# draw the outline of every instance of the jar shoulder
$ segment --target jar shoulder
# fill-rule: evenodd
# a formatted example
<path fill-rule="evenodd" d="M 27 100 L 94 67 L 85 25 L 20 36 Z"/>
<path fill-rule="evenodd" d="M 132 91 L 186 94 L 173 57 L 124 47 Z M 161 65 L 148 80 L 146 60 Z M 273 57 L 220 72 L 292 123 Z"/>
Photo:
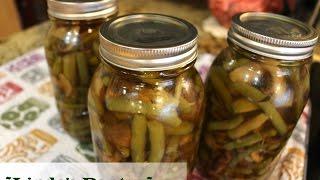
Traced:
<path fill-rule="evenodd" d="M 300 62 L 292 62 L 288 63 L 283 61 L 264 57 L 254 56 L 249 56 L 236 52 L 228 47 L 220 53 L 212 65 L 209 72 L 209 76 L 207 80 L 207 96 L 209 97 L 213 94 L 218 93 L 224 94 L 229 103 L 232 103 L 231 99 L 241 97 L 240 92 L 245 93 L 250 97 L 249 99 L 255 98 L 260 95 L 258 102 L 267 99 L 277 108 L 297 106 L 296 104 L 300 104 L 297 111 L 298 113 L 305 104 L 307 100 L 309 91 L 309 73 L 310 67 L 309 58 Z M 294 102 L 299 98 L 299 102 Z"/>
<path fill-rule="evenodd" d="M 178 106 L 180 101 L 191 102 L 203 102 L 204 98 L 204 86 L 200 76 L 194 67 L 191 68 L 179 75 L 178 76 L 162 78 L 142 78 L 138 76 L 126 75 L 120 74 L 113 69 L 101 63 L 96 72 L 93 78 L 92 83 L 90 88 L 97 95 L 101 93 L 101 91 L 106 92 L 103 96 L 104 100 L 113 99 L 125 99 L 129 101 L 139 101 L 149 103 L 156 103 L 162 101 L 167 103 L 162 105 L 168 106 Z"/>
<path fill-rule="evenodd" d="M 100 25 L 84 25 L 70 24 L 62 25 L 54 23 L 52 23 L 47 35 L 45 46 L 46 48 L 51 49 L 58 51 L 62 49 L 57 48 L 57 46 L 59 47 L 63 47 L 66 45 L 70 45 L 74 49 L 92 46 L 91 42 L 92 43 L 99 40 L 98 34 Z"/>
<path fill-rule="evenodd" d="M 101 63 L 99 67 L 98 67 L 94 76 L 94 80 L 97 79 L 101 79 L 106 76 L 109 76 L 111 80 L 119 82 L 127 82 L 133 85 L 139 85 L 145 87 L 151 87 L 160 89 L 159 88 L 159 87 L 166 88 L 172 88 L 179 84 L 179 83 L 184 85 L 185 83 L 187 88 L 191 88 L 190 84 L 191 85 L 196 84 L 201 87 L 199 88 L 204 88 L 200 75 L 194 67 L 191 67 L 185 71 L 179 74 L 172 76 L 166 77 L 168 76 L 164 76 L 158 75 L 162 73 L 160 72 L 142 72 L 143 75 L 135 75 L 128 73 L 120 72 L 119 69 L 115 69 L 103 63 Z"/>

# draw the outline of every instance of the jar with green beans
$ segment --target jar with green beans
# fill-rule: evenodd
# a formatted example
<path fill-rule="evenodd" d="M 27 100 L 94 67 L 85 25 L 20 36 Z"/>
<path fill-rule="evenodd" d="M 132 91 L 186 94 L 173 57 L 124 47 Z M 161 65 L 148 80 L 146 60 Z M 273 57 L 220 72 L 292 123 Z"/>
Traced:
<path fill-rule="evenodd" d="M 51 75 L 51 79 L 53 84 L 58 109 L 61 115 L 62 124 L 65 130 L 72 136 L 81 141 L 86 142 L 91 141 L 90 126 L 87 105 L 87 94 L 91 79 L 95 70 L 100 62 L 98 49 L 99 47 L 99 29 L 102 23 L 116 15 L 117 11 L 117 6 L 115 0 L 100 0 L 96 1 L 88 0 L 84 1 L 52 0 L 48 0 L 48 11 L 51 21 L 51 27 L 49 30 L 45 47 L 45 52 Z"/>
<path fill-rule="evenodd" d="M 228 34 L 228 40 L 229 46 L 218 55 L 209 72 L 206 83 L 206 88 L 207 103 L 205 113 L 205 127 L 201 139 L 199 154 L 200 161 L 199 166 L 201 172 L 207 177 L 214 179 L 256 179 L 268 177 L 274 166 L 280 153 L 294 129 L 308 99 L 309 87 L 309 71 L 312 51 L 317 39 L 317 35 L 314 29 L 298 21 L 283 16 L 266 13 L 252 13 L 239 14 L 233 18 L 233 22 Z"/>
<path fill-rule="evenodd" d="M 89 92 L 89 101 L 88 105 L 94 146 L 98 162 L 187 162 L 190 169 L 193 165 L 196 157 L 201 127 L 204 96 L 204 89 L 201 79 L 194 66 L 197 54 L 197 31 L 190 23 L 177 18 L 155 14 L 135 14 L 117 18 L 102 25 L 100 32 L 100 54 L 103 61 L 94 75 Z"/>

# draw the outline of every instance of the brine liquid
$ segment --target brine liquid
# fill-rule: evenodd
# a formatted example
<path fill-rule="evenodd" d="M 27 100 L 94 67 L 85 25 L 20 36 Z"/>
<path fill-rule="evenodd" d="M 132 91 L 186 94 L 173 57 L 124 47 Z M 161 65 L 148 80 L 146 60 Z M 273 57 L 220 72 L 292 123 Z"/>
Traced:
<path fill-rule="evenodd" d="M 298 120 L 307 101 L 309 89 L 309 64 L 287 66 L 279 64 L 277 60 L 269 60 L 265 62 L 243 58 L 233 59 L 224 58 L 222 53 L 214 63 L 210 70 L 207 82 L 207 101 L 204 130 L 201 141 L 199 154 L 200 158 L 201 170 L 206 176 L 217 179 L 226 178 L 254 179 L 262 176 L 269 172 L 272 168 L 271 164 L 285 145 L 293 130 Z"/>
<path fill-rule="evenodd" d="M 98 30 L 100 25 L 103 21 L 98 22 L 91 24 L 89 22 L 84 24 L 74 24 L 70 21 L 55 21 L 48 34 L 48 38 L 45 47 L 46 55 L 48 62 L 57 102 L 58 109 L 61 115 L 62 124 L 65 130 L 71 135 L 81 141 L 86 142 L 90 142 L 91 140 L 90 127 L 87 106 L 87 94 L 91 79 L 96 68 L 100 62 L 98 58 Z"/>
<path fill-rule="evenodd" d="M 183 73 L 173 77 L 167 78 L 141 78 L 130 75 L 124 76 L 120 74 L 112 75 L 108 74 L 104 67 L 100 67 L 95 76 L 89 91 L 89 108 L 91 125 L 95 150 L 97 154 L 98 161 L 103 162 L 188 162 L 188 166 L 192 168 L 196 156 L 202 119 L 202 114 L 204 95 L 203 85 L 200 77 L 194 68 L 189 69 Z"/>

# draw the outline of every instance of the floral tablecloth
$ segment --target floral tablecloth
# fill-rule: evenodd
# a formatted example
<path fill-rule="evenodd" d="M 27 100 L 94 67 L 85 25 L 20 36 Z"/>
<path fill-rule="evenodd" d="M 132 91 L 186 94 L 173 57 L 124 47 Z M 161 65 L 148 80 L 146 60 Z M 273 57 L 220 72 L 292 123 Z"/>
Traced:
<path fill-rule="evenodd" d="M 95 160 L 91 145 L 87 144 L 81 144 L 66 134 L 60 125 L 60 121 L 53 94 L 53 91 L 44 54 L 44 49 L 41 47 L 11 61 L 7 64 L 0 67 L 0 162 L 86 162 Z M 281 156 L 280 161 L 272 175 L 271 179 L 303 179 L 306 161 L 305 157 L 306 137 L 308 126 L 308 122 L 310 111 L 309 105 L 307 105 L 294 132 Z M 201 54 L 197 60 L 196 67 L 204 80 L 209 68 L 214 58 L 212 54 Z"/>

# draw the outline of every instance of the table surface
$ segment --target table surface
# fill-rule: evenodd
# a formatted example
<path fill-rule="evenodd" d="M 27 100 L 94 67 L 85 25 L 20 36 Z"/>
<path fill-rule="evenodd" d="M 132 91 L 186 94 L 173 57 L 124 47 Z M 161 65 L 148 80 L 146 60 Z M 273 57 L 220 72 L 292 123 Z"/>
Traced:
<path fill-rule="evenodd" d="M 204 8 L 199 8 L 192 5 L 181 3 L 163 0 L 120 0 L 119 3 L 119 15 L 131 13 L 148 12 L 153 12 L 170 15 L 185 19 L 194 24 L 197 28 L 199 32 L 199 46 L 201 52 L 207 52 L 216 54 L 227 45 L 224 39 L 216 39 L 210 36 L 210 34 L 203 31 L 202 26 L 202 21 L 210 15 L 210 11 Z M 21 32 L 15 34 L 11 36 L 7 39 L 0 42 L 0 65 L 1 65 L 31 50 L 43 45 L 50 24 L 48 21 L 43 23 L 35 26 Z"/>

